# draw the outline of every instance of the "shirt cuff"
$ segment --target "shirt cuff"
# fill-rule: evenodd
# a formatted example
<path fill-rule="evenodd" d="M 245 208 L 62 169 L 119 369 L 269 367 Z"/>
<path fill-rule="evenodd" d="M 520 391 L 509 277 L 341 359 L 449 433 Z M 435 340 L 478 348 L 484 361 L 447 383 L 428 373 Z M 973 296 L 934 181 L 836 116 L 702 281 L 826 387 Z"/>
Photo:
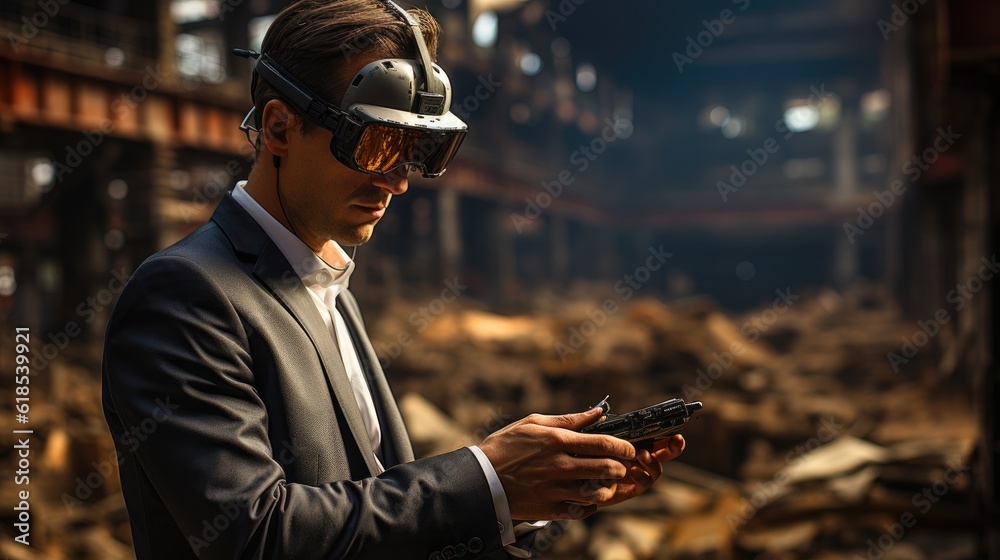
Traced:
<path fill-rule="evenodd" d="M 523 559 L 534 558 L 533 552 L 530 545 L 523 549 L 517 544 L 522 542 L 529 543 L 527 538 L 521 539 L 530 532 L 536 531 L 548 526 L 553 522 L 546 520 L 541 521 L 523 522 L 516 525 L 514 531 L 519 543 L 504 546 L 503 549 L 510 558 L 519 558 Z"/>
<path fill-rule="evenodd" d="M 515 533 L 510 513 L 509 504 L 504 489 L 494 468 L 485 454 L 478 446 L 473 445 L 468 447 L 477 458 L 488 481 L 492 496 L 495 513 L 501 538 L 502 545 L 506 546 L 516 542 Z"/>

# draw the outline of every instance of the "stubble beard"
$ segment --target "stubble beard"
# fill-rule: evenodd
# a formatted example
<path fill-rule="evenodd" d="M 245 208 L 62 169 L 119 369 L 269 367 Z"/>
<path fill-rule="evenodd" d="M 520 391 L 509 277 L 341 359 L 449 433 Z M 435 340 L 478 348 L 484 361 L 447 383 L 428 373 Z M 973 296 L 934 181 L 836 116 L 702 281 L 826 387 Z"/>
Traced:
<path fill-rule="evenodd" d="M 369 241 L 373 233 L 374 228 L 374 224 L 363 224 L 355 226 L 342 226 L 337 228 L 332 234 L 331 238 L 342 246 L 359 246 Z"/>

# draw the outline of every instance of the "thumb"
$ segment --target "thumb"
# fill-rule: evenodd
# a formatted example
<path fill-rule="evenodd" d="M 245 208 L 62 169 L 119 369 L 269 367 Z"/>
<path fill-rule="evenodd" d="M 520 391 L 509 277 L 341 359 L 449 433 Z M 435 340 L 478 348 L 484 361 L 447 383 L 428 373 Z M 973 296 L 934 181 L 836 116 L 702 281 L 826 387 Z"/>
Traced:
<path fill-rule="evenodd" d="M 593 423 L 598 420 L 603 412 L 603 409 L 596 407 L 584 412 L 550 416 L 542 416 L 539 423 L 543 425 L 577 431 Z"/>

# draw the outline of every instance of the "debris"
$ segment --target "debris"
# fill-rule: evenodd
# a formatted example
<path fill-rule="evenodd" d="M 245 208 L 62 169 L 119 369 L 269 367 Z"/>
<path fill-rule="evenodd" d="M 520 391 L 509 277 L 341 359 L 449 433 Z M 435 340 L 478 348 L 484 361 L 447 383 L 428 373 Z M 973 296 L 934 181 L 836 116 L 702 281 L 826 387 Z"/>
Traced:
<path fill-rule="evenodd" d="M 664 475 L 644 496 L 603 510 L 585 521 L 563 522 L 549 530 L 548 560 L 775 559 L 796 558 L 849 559 L 857 557 L 969 559 L 975 554 L 973 475 L 967 468 L 979 437 L 968 397 L 935 385 L 937 361 L 932 352 L 920 353 L 896 372 L 885 357 L 913 327 L 873 294 L 824 291 L 813 297 L 805 294 L 778 314 L 771 306 L 737 316 L 726 315 L 704 296 L 669 303 L 639 298 L 610 313 L 598 314 L 604 300 L 574 294 L 572 300 L 549 302 L 545 313 L 504 316 L 489 313 L 460 300 L 428 323 L 412 322 L 413 308 L 397 302 L 371 324 L 373 343 L 385 366 L 418 456 L 437 455 L 472 443 L 533 411 L 554 414 L 583 410 L 610 392 L 612 411 L 622 412 L 674 397 L 703 401 L 704 407 L 683 430 L 689 446 L 680 460 L 665 465 Z M 12 558 L 132 559 L 131 535 L 121 495 L 114 448 L 101 415 L 99 365 L 86 355 L 52 363 L 37 387 L 44 396 L 32 401 L 32 419 L 41 452 L 32 473 L 33 549 L 0 542 L 0 555 Z M 15 497 L 13 479 L 0 482 L 0 495 Z M 0 415 L 1 428 L 14 429 L 13 414 Z"/>

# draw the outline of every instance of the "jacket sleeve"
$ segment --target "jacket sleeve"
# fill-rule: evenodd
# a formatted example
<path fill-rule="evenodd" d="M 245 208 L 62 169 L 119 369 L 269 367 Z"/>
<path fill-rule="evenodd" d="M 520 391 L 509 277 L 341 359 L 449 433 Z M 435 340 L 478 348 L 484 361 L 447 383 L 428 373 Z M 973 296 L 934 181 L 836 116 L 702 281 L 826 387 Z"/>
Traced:
<path fill-rule="evenodd" d="M 501 548 L 489 487 L 477 461 L 468 448 L 394 467 L 378 476 L 358 481 L 343 480 L 314 486 L 288 482 L 280 464 L 272 457 L 267 411 L 254 386 L 254 366 L 249 350 L 248 329 L 223 291 L 197 263 L 179 256 L 157 256 L 140 266 L 121 295 L 107 328 L 104 361 L 104 410 L 115 441 L 147 479 L 197 556 L 204 559 L 423 559 L 449 556 L 448 551 L 465 550 L 465 558 L 486 557 Z M 220 531 L 206 531 L 206 527 L 217 528 L 220 514 L 229 520 Z M 143 504 L 128 503 L 131 511 Z"/>

